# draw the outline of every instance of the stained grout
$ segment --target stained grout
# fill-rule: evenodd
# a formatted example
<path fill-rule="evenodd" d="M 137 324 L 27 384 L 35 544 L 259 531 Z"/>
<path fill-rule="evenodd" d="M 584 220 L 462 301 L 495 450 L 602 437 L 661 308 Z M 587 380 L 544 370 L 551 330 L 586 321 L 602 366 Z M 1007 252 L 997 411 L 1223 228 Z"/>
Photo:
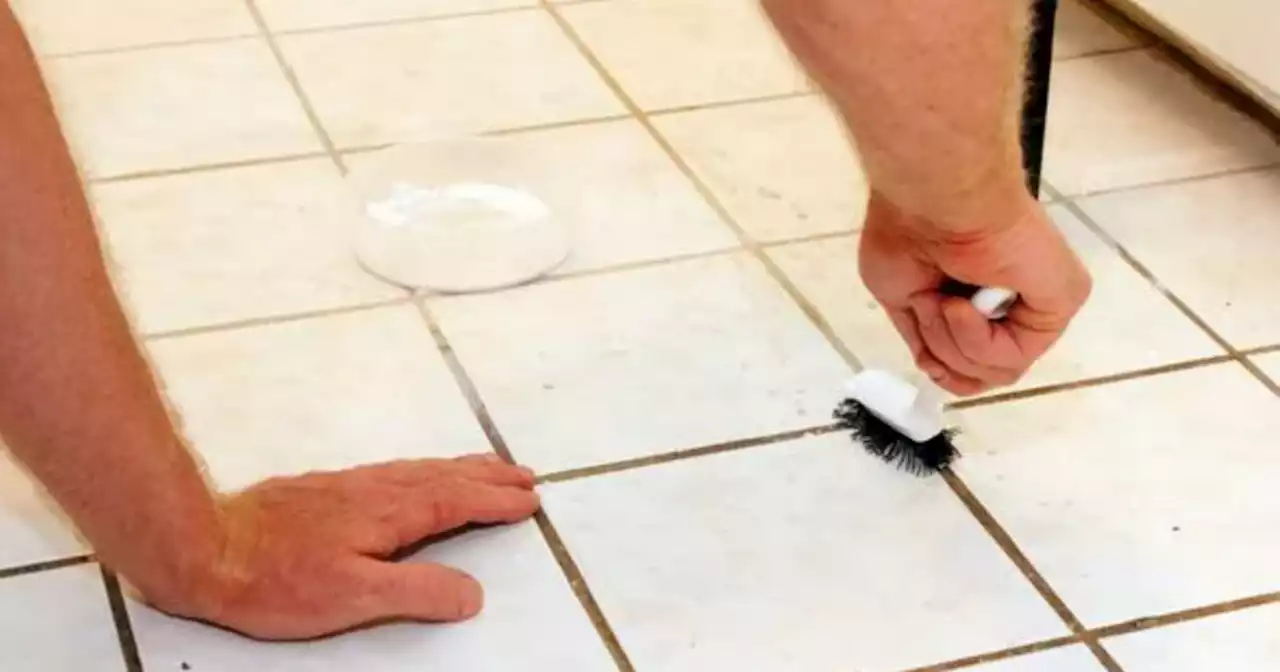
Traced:
<path fill-rule="evenodd" d="M 342 306 L 333 308 L 238 320 L 192 327 L 147 333 L 140 337 L 144 342 L 149 343 L 193 336 L 234 331 L 251 328 L 292 323 L 321 318 L 345 315 L 411 304 L 414 298 L 406 292 L 405 296 L 400 298 Z"/>
<path fill-rule="evenodd" d="M 5 568 L 0 568 L 0 580 L 76 566 L 93 562 L 94 558 L 90 555 L 78 555 L 58 559 Z"/>
<path fill-rule="evenodd" d="M 1064 204 L 1068 201 L 1088 200 L 1093 198 L 1121 194 L 1131 195 L 1149 190 L 1206 182 L 1229 177 L 1265 173 L 1274 171 L 1280 167 L 1280 158 L 1275 161 L 1264 164 L 1232 168 L 1193 175 L 1150 181 L 1132 185 L 1100 189 L 1069 195 L 1060 194 L 1058 201 L 1051 204 Z"/>
<path fill-rule="evenodd" d="M 937 663 L 910 669 L 905 672 L 951 672 L 955 670 L 959 670 L 1030 655 L 1064 647 L 1081 644 L 1083 638 L 1074 635 L 1040 641 L 997 651 L 984 653 L 941 663 Z"/>
<path fill-rule="evenodd" d="M 143 672 L 144 668 L 141 659 L 131 621 L 118 578 L 114 574 L 104 567 L 99 567 L 120 647 L 121 652 L 127 672 Z"/>
<path fill-rule="evenodd" d="M 1002 404 L 1056 394 L 1081 390 L 1165 375 L 1178 372 L 1235 362 L 1231 355 L 1218 355 L 1182 361 L 1103 376 L 1015 390 L 955 401 L 947 407 L 956 410 L 962 410 Z"/>
<path fill-rule="evenodd" d="M 636 672 L 634 667 L 588 585 L 577 564 L 570 554 L 554 524 L 544 510 L 539 510 L 533 517 L 549 549 L 616 666 L 619 672 Z M 486 406 L 477 387 L 453 349 L 445 333 L 425 303 L 418 303 L 419 312 L 436 346 L 495 453 L 511 464 L 515 459 Z"/>
<path fill-rule="evenodd" d="M 782 443 L 808 437 L 820 436 L 841 431 L 841 427 L 833 423 L 773 434 L 729 441 L 693 448 L 657 454 L 631 459 L 548 473 L 538 476 L 538 483 L 544 485 L 560 483 L 587 478 L 619 473 L 655 466 L 690 460 L 696 458 Z"/>
<path fill-rule="evenodd" d="M 140 53 L 155 50 L 174 48 L 223 44 L 241 41 L 261 40 L 263 36 L 254 32 L 240 34 L 167 41 L 159 41 L 120 46 L 58 52 L 40 53 L 38 58 L 43 61 L 51 61 L 70 60 L 88 57 Z"/>
<path fill-rule="evenodd" d="M 124 173 L 102 177 L 90 177 L 85 181 L 92 186 L 170 177 L 217 172 L 245 168 L 275 165 L 329 158 L 328 153 L 322 150 L 317 151 L 278 155 L 223 162 L 218 162 L 170 168 Z"/>
<path fill-rule="evenodd" d="M 1109 56 L 1123 54 L 1136 51 L 1141 51 L 1149 47 L 1139 44 L 1129 46 L 1101 49 L 1093 51 L 1054 59 L 1053 64 L 1056 65 L 1085 60 L 1091 58 Z"/>

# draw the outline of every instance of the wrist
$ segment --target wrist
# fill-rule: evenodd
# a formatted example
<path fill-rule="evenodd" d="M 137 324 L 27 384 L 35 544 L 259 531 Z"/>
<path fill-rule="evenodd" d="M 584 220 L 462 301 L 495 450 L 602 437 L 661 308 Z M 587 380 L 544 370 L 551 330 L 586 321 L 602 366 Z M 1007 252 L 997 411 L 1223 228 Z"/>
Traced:
<path fill-rule="evenodd" d="M 995 236 L 1020 225 L 1040 218 L 1041 206 L 1029 192 L 1019 175 L 1013 177 L 1005 176 L 993 179 L 973 188 L 931 198 L 909 198 L 905 202 L 873 187 L 868 210 L 868 218 L 904 231 L 914 237 L 940 243 L 961 243 Z"/>

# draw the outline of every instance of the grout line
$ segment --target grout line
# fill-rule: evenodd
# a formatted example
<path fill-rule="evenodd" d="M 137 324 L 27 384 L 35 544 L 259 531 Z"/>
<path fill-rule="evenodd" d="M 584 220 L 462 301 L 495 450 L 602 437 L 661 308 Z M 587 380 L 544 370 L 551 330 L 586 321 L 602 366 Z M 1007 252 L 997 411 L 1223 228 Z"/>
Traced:
<path fill-rule="evenodd" d="M 1242 350 L 1240 354 L 1247 356 L 1252 356 L 1265 355 L 1277 352 L 1280 352 L 1280 344 L 1275 344 L 1273 345 L 1256 347 L 1248 349 Z"/>
<path fill-rule="evenodd" d="M 1105 188 L 1072 194 L 1060 194 L 1057 204 L 1070 200 L 1078 200 L 1124 193 L 1140 192 L 1145 190 L 1199 183 L 1227 177 L 1270 172 L 1280 167 L 1280 159 L 1268 163 L 1258 165 L 1230 168 L 1201 174 L 1158 180 L 1123 186 Z"/>
<path fill-rule="evenodd" d="M 1084 53 L 1054 59 L 1053 63 L 1054 65 L 1083 60 L 1091 58 L 1109 56 L 1123 54 L 1135 51 L 1141 51 L 1147 49 L 1149 45 L 1136 44 L 1126 46 L 1100 49 Z"/>
<path fill-rule="evenodd" d="M 26 575 L 71 567 L 93 562 L 93 555 L 77 555 L 49 561 L 45 561 L 0 569 L 0 580 Z"/>
<path fill-rule="evenodd" d="M 1139 618 L 1090 629 L 1081 634 L 1050 639 L 911 669 L 906 672 L 949 672 L 1083 643 L 1086 638 L 1107 639 L 1145 631 L 1161 629 L 1175 625 L 1266 606 L 1280 605 L 1280 592 L 1272 592 L 1159 615 Z"/>
<path fill-rule="evenodd" d="M 228 170 L 250 167 L 272 165 L 328 158 L 328 154 L 323 151 L 314 151 L 294 154 L 288 154 L 224 162 L 219 162 L 171 168 L 140 171 L 87 179 L 87 183 L 91 185 L 108 184 L 149 179 Z"/>
<path fill-rule="evenodd" d="M 750 236 L 745 231 L 716 195 L 683 158 L 671 143 L 660 133 L 647 114 L 628 94 L 557 8 L 547 0 L 539 0 L 566 36 L 615 96 L 641 125 L 725 224 L 735 233 L 744 248 L 752 254 L 810 321 L 824 336 L 833 349 L 856 370 L 863 368 L 859 359 L 835 334 L 831 326 L 818 310 Z"/>
<path fill-rule="evenodd" d="M 731 247 L 698 252 L 686 253 L 668 257 L 628 262 L 544 276 L 516 286 L 484 291 L 466 293 L 467 296 L 482 296 L 538 286 L 551 285 L 566 281 L 619 274 L 679 264 L 694 261 L 735 255 L 743 252 L 742 247 Z M 428 300 L 441 300 L 461 296 L 463 294 L 452 294 L 432 293 L 424 291 L 417 294 L 417 298 Z"/>
<path fill-rule="evenodd" d="M 282 73 L 299 102 L 313 130 L 326 153 L 345 175 L 346 170 L 341 156 L 338 152 L 334 142 L 325 128 L 314 106 L 308 97 L 301 83 L 269 27 L 255 0 L 244 0 L 262 36 L 265 40 L 280 68 Z"/>
<path fill-rule="evenodd" d="M 1091 651 L 1108 672 L 1123 672 L 1118 664 L 1090 633 L 1015 542 L 1012 537 L 961 479 L 948 468 L 943 473 L 943 477 L 952 490 L 993 539 L 1064 623 Z"/>
<path fill-rule="evenodd" d="M 957 401 L 950 404 L 949 409 L 961 410 L 993 405 L 1067 392 L 1125 382 L 1221 364 L 1235 362 L 1231 355 L 1216 355 L 1098 377 L 1005 392 Z"/>
<path fill-rule="evenodd" d="M 161 331 L 143 335 L 142 340 L 147 343 L 191 336 L 224 332 L 264 326 L 292 323 L 311 319 L 329 317 L 370 311 L 390 307 L 410 304 L 414 297 L 407 295 L 401 298 L 302 312 L 232 321 L 215 324 Z"/>
<path fill-rule="evenodd" d="M 1154 616 L 1135 619 L 1093 629 L 1090 633 L 1099 638 L 1110 638 L 1204 619 L 1216 616 L 1267 606 L 1280 605 L 1280 592 L 1272 592 L 1205 606 Z"/>
<path fill-rule="evenodd" d="M 38 54 L 41 60 L 67 60 L 85 57 L 125 54 L 144 52 L 161 49 L 223 44 L 240 41 L 257 40 L 261 39 L 260 35 L 254 32 L 249 33 L 167 41 L 146 42 L 137 44 Z"/>
<path fill-rule="evenodd" d="M 541 9 L 536 5 L 515 6 L 441 13 L 432 15 L 406 17 L 307 27 L 275 30 L 271 33 L 279 37 L 303 36 L 317 34 L 342 33 L 362 30 L 401 26 L 413 26 L 438 22 L 443 23 L 463 19 L 501 15 L 511 15 L 532 12 Z"/>
<path fill-rule="evenodd" d="M 131 622 L 123 594 L 117 577 L 104 567 L 100 566 L 100 570 L 123 658 L 127 672 L 143 672 L 144 668 L 141 660 Z"/>
<path fill-rule="evenodd" d="M 810 90 L 803 90 L 776 94 L 772 94 L 729 100 L 654 109 L 646 112 L 649 118 L 731 107 L 747 106 L 806 98 L 821 98 L 821 96 Z"/>
<path fill-rule="evenodd" d="M 1142 263 L 1083 209 L 1074 199 L 1065 203 L 1066 208 L 1093 232 L 1108 244 L 1138 273 L 1162 293 L 1169 302 L 1213 340 L 1238 363 L 1246 369 L 1275 395 L 1280 397 L 1280 384 L 1272 380 L 1253 362 L 1245 356 L 1188 305 L 1160 281 L 1151 270 Z"/>
<path fill-rule="evenodd" d="M 818 233 L 758 243 L 759 248 L 767 250 L 809 243 L 846 238 L 852 243 L 856 242 L 861 231 L 861 227 L 850 229 Z"/>
<path fill-rule="evenodd" d="M 949 672 L 1025 656 L 1078 644 L 1082 642 L 1081 636 L 1066 636 L 1053 639 L 1040 641 L 1028 644 L 931 665 L 910 669 L 905 672 Z"/>
<path fill-rule="evenodd" d="M 538 510 L 534 519 L 548 547 L 617 667 L 620 672 L 636 672 L 634 667 L 589 587 L 580 569 L 568 550 L 553 523 L 544 510 Z M 427 306 L 420 302 L 417 306 L 424 323 L 495 453 L 508 462 L 515 463 L 514 457 L 482 399 L 479 390 L 456 354 L 443 330 Z"/>
<path fill-rule="evenodd" d="M 618 473 L 712 455 L 727 453 L 789 441 L 812 436 L 820 436 L 841 431 L 841 427 L 835 423 L 768 435 L 735 440 L 693 448 L 607 463 L 543 474 L 538 477 L 539 484 L 552 484 Z"/>

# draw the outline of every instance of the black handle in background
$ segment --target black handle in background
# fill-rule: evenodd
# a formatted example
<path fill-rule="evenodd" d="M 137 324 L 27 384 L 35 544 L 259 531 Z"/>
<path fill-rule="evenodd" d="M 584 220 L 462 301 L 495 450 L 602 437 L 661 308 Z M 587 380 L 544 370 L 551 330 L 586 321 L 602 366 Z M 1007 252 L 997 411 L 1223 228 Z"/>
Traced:
<path fill-rule="evenodd" d="M 1058 0 L 1035 0 L 1033 7 L 1033 24 L 1029 43 L 1025 100 L 1022 116 L 1022 144 L 1024 164 L 1028 186 L 1033 195 L 1039 197 L 1044 150 L 1046 121 L 1048 109 L 1051 67 L 1052 63 L 1054 27 Z"/>

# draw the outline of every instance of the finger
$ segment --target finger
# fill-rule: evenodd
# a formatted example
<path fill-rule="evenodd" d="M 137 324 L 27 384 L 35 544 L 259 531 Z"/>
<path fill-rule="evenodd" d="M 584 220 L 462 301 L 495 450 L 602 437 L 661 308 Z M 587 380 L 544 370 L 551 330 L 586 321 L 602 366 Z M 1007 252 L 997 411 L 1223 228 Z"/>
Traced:
<path fill-rule="evenodd" d="M 392 530 L 401 548 L 431 536 L 457 529 L 468 524 L 487 524 L 514 523 L 530 518 L 540 507 L 540 500 L 536 492 L 520 488 L 489 485 L 460 478 L 448 481 L 438 481 L 430 485 L 416 488 L 404 488 L 396 495 L 400 498 L 389 514 L 381 518 Z"/>
<path fill-rule="evenodd" d="M 403 460 L 375 465 L 363 468 L 379 480 L 409 487 L 422 486 L 443 478 L 464 478 L 497 485 L 507 485 L 531 488 L 536 480 L 533 473 L 526 468 L 508 464 L 497 456 L 474 455 L 453 459 L 435 459 Z"/>
<path fill-rule="evenodd" d="M 459 468 L 460 475 L 470 479 L 494 485 L 533 488 L 536 482 L 536 476 L 531 469 L 509 463 L 495 453 L 471 455 L 455 458 L 454 462 Z"/>
<path fill-rule="evenodd" d="M 920 334 L 929 353 L 951 373 L 971 379 L 985 382 L 993 373 L 963 355 L 956 344 L 942 307 L 943 303 L 942 297 L 931 295 L 914 298 L 912 302 L 912 308 L 920 328 Z"/>
<path fill-rule="evenodd" d="M 408 619 L 430 622 L 454 622 L 472 618 L 482 610 L 484 602 L 483 588 L 476 579 L 457 569 L 436 564 L 404 562 L 393 563 L 364 559 L 357 564 L 355 570 L 358 581 L 364 587 L 362 598 L 352 605 L 364 622 L 388 619 Z"/>
<path fill-rule="evenodd" d="M 943 303 L 943 312 L 949 331 L 960 354 L 968 360 L 982 366 L 990 375 L 983 380 L 994 385 L 1009 385 L 1015 383 L 1029 366 L 1030 358 L 1024 354 L 1013 339 L 1007 326 L 1002 323 L 993 322 L 972 307 L 966 300 L 951 300 Z"/>

